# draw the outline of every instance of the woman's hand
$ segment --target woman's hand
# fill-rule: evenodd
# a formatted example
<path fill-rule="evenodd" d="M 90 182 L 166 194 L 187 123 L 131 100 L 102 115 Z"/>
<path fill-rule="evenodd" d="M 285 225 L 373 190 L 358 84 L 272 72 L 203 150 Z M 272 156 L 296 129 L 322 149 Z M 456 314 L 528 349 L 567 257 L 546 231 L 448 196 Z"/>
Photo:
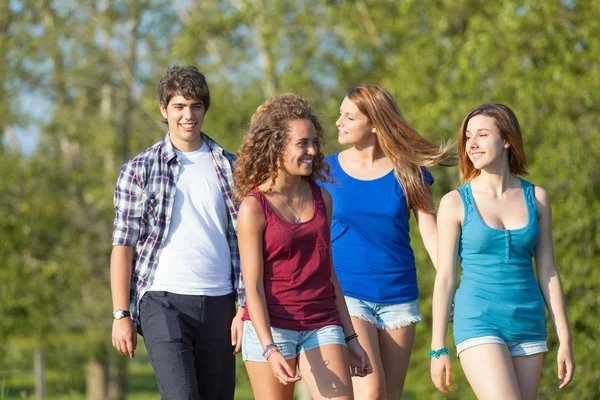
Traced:
<path fill-rule="evenodd" d="M 369 359 L 367 354 L 359 343 L 356 338 L 347 342 L 347 347 L 349 351 L 350 364 L 351 374 L 353 376 L 363 377 L 373 372 Z"/>
<path fill-rule="evenodd" d="M 449 391 L 448 387 L 451 383 L 451 369 L 452 371 L 451 361 L 450 357 L 445 354 L 437 358 L 432 356 L 431 363 L 431 379 L 434 384 L 438 390 L 448 395 Z M 444 383 L 444 373 L 445 375 L 445 386 Z"/>
<path fill-rule="evenodd" d="M 268 357 L 268 362 L 271 367 L 273 373 L 275 377 L 279 380 L 281 384 L 287 385 L 289 383 L 294 383 L 302 379 L 301 377 L 296 375 L 294 370 L 290 366 L 283 355 L 280 351 L 276 351 Z"/>
<path fill-rule="evenodd" d="M 572 379 L 574 374 L 575 366 L 572 348 L 572 346 L 570 343 L 566 345 L 560 345 L 557 354 L 558 377 L 559 381 L 559 389 L 563 389 L 565 387 L 570 383 Z"/>

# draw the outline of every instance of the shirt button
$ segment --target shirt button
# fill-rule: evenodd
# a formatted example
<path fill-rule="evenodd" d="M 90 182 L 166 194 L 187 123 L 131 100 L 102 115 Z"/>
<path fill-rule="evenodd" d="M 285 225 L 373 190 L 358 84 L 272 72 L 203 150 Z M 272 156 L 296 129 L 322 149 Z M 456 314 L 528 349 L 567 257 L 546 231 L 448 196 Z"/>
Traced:
<path fill-rule="evenodd" d="M 169 217 L 167 217 L 166 220 L 166 222 L 170 222 L 171 218 Z"/>
<path fill-rule="evenodd" d="M 175 196 L 174 192 L 173 194 L 172 192 L 170 195 L 170 198 L 174 198 Z"/>

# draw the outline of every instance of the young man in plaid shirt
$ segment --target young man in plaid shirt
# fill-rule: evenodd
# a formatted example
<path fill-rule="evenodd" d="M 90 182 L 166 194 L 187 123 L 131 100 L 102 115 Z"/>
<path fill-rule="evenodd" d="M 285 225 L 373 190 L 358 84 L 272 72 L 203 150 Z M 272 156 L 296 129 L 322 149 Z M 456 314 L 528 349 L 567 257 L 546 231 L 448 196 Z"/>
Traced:
<path fill-rule="evenodd" d="M 169 131 L 165 138 L 126 163 L 121 170 L 114 193 L 115 214 L 110 272 L 114 317 L 112 339 L 114 348 L 133 359 L 136 346 L 136 327 L 143 336 L 163 399 L 233 399 L 235 384 L 235 353 L 240 351 L 242 336 L 242 307 L 236 315 L 235 300 L 243 306 L 244 296 L 236 234 L 237 211 L 232 190 L 234 157 L 201 131 L 205 115 L 210 106 L 210 94 L 205 78 L 196 68 L 174 66 L 168 70 L 158 87 L 161 114 L 166 120 Z"/>

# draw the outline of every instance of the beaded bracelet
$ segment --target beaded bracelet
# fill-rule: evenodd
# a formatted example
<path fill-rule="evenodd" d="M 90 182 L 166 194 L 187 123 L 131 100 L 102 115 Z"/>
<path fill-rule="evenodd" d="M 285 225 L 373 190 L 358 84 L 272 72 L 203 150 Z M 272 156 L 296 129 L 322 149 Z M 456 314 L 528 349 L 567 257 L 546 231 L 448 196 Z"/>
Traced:
<path fill-rule="evenodd" d="M 358 334 L 356 333 L 354 333 L 346 337 L 345 338 L 345 342 L 349 342 L 349 341 L 358 337 Z"/>
<path fill-rule="evenodd" d="M 269 356 L 276 352 L 280 351 L 279 347 L 274 343 L 272 343 L 265 347 L 265 348 L 262 354 L 263 357 L 268 360 Z"/>
<path fill-rule="evenodd" d="M 273 354 L 277 352 L 280 352 L 280 349 L 278 347 L 274 347 L 265 355 L 265 358 L 267 361 L 269 357 Z"/>
<path fill-rule="evenodd" d="M 433 359 L 433 357 L 438 358 L 443 355 L 446 354 L 450 357 L 450 353 L 448 348 L 446 347 L 444 347 L 438 350 L 431 350 L 429 353 L 429 354 Z"/>

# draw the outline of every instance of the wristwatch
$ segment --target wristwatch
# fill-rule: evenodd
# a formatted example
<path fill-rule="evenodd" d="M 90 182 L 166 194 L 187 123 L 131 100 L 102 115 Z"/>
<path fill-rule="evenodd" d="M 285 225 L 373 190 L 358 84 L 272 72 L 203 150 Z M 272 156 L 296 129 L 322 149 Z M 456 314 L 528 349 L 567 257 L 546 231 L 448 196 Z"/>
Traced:
<path fill-rule="evenodd" d="M 131 314 L 129 310 L 125 310 L 117 308 L 113 311 L 113 315 L 114 319 L 119 320 L 126 317 L 129 317 Z"/>

